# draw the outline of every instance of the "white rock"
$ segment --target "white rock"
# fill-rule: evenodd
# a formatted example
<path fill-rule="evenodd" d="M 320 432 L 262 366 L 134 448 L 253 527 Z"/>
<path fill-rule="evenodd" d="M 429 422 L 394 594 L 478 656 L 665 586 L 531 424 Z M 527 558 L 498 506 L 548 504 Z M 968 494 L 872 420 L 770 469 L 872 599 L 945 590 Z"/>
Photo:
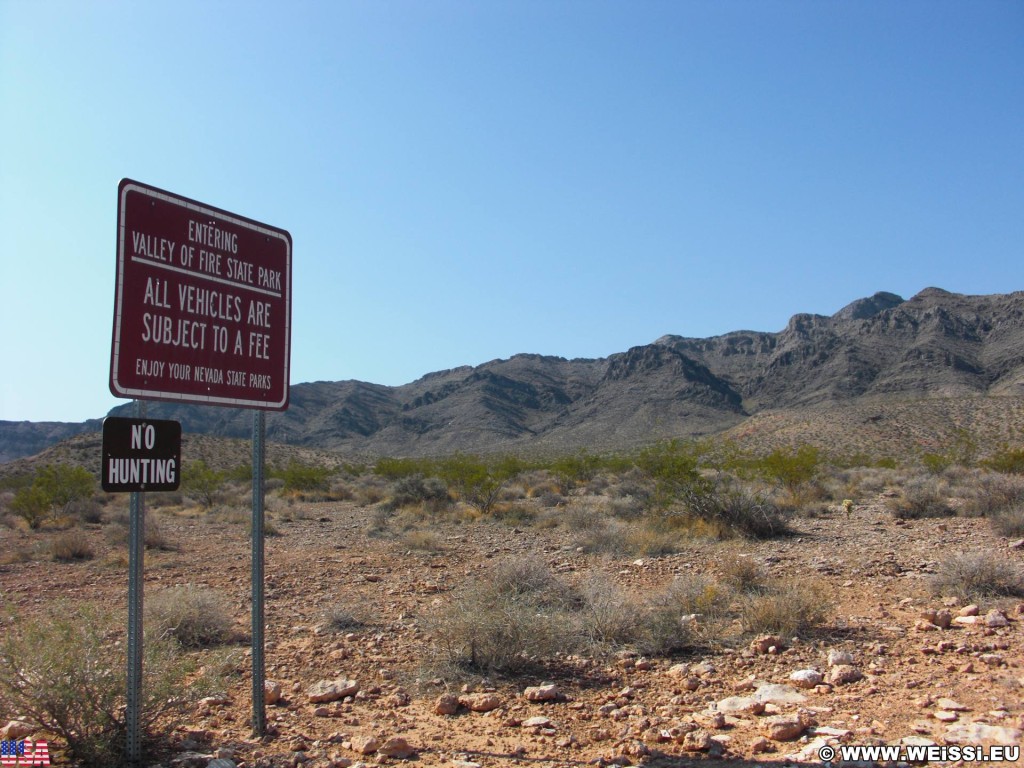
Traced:
<path fill-rule="evenodd" d="M 528 728 L 548 728 L 552 727 L 552 723 L 549 718 L 541 716 L 537 716 L 528 719 L 521 723 L 521 727 Z"/>
<path fill-rule="evenodd" d="M 274 705 L 280 702 L 282 695 L 282 688 L 279 682 L 272 680 L 265 680 L 264 685 L 264 697 L 266 705 Z"/>
<path fill-rule="evenodd" d="M 377 753 L 384 756 L 404 759 L 409 757 L 415 753 L 412 747 L 408 744 L 407 740 L 401 737 L 391 737 L 377 748 Z"/>
<path fill-rule="evenodd" d="M 523 695 L 528 701 L 539 702 L 553 701 L 558 699 L 560 692 L 556 684 L 552 683 L 546 683 L 539 686 L 526 688 Z"/>
<path fill-rule="evenodd" d="M 837 649 L 832 649 L 828 655 L 828 666 L 831 667 L 842 665 L 852 665 L 854 662 L 854 657 L 850 652 Z"/>
<path fill-rule="evenodd" d="M 805 669 L 796 671 L 791 674 L 789 679 L 800 688 L 809 689 L 813 688 L 822 682 L 824 678 L 821 672 L 813 669 Z"/>
<path fill-rule="evenodd" d="M 1024 729 L 1011 727 L 993 726 L 981 723 L 965 723 L 949 727 L 944 736 L 946 742 L 952 744 L 967 744 L 972 745 L 983 744 L 1018 745 L 1024 742 Z"/>
<path fill-rule="evenodd" d="M 765 703 L 788 704 L 798 704 L 807 701 L 806 696 L 789 686 L 780 684 L 768 684 L 766 683 L 759 686 L 753 695 L 754 699 Z"/>
<path fill-rule="evenodd" d="M 336 701 L 356 694 L 359 690 L 359 684 L 352 680 L 339 679 L 335 680 L 322 680 L 315 683 L 308 689 L 307 693 L 310 703 L 324 703 Z"/>

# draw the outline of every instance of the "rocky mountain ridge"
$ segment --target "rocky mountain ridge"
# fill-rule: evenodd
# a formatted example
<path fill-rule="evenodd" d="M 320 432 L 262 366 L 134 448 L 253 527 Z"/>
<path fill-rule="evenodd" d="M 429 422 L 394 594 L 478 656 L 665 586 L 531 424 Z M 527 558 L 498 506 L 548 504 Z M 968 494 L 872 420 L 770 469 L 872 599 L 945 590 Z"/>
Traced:
<path fill-rule="evenodd" d="M 528 354 L 428 374 L 409 384 L 392 387 L 357 381 L 319 382 L 293 385 L 289 411 L 268 416 L 268 439 L 294 445 L 372 455 L 421 455 L 468 451 L 612 449 L 634 446 L 665 437 L 713 434 L 739 425 L 751 416 L 779 409 L 820 409 L 873 400 L 1024 396 L 1024 292 L 969 297 L 930 287 L 908 300 L 884 291 L 852 303 L 830 316 L 797 313 L 780 332 L 737 331 L 704 339 L 669 335 L 603 359 L 574 359 Z M 150 416 L 181 420 L 185 432 L 235 437 L 251 435 L 249 411 L 150 402 Z M 61 432 L 51 424 L 30 442 L 31 425 L 0 423 L 0 456 L 7 460 Z M 113 415 L 128 415 L 130 404 L 113 409 Z"/>

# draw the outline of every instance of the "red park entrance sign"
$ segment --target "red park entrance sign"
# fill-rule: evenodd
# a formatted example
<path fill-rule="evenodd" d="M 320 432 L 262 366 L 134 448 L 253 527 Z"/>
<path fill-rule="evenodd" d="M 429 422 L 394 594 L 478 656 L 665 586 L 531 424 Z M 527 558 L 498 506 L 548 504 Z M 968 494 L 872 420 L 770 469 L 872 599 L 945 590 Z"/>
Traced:
<path fill-rule="evenodd" d="M 290 354 L 292 238 L 288 232 L 125 178 L 118 187 L 117 273 L 109 390 L 117 397 L 284 411 L 288 407 Z"/>

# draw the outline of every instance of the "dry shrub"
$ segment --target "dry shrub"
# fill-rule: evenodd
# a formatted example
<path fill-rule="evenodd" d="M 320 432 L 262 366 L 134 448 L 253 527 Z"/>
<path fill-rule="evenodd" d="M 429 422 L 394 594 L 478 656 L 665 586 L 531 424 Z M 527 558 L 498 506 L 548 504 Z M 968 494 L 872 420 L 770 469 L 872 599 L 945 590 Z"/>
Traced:
<path fill-rule="evenodd" d="M 49 550 L 53 560 L 64 562 L 91 560 L 95 557 L 95 552 L 84 532 L 77 529 L 72 529 L 59 534 L 50 541 Z"/>
<path fill-rule="evenodd" d="M 956 511 L 950 503 L 950 491 L 947 483 L 938 478 L 930 476 L 920 476 L 906 482 L 897 497 L 886 498 L 886 506 L 891 515 L 898 519 L 912 519 L 946 517 L 955 515 Z"/>
<path fill-rule="evenodd" d="M 579 631 L 567 623 L 567 609 L 574 601 L 575 594 L 570 586 L 555 575 L 539 560 L 526 558 L 498 562 L 484 580 L 469 586 L 459 599 L 428 619 L 428 625 L 443 660 L 458 667 L 481 671 L 517 672 L 536 664 L 558 652 L 570 652 L 579 642 Z"/>
<path fill-rule="evenodd" d="M 362 610 L 353 608 L 349 606 L 334 606 L 325 612 L 324 617 L 326 629 L 336 633 L 347 633 L 364 628 L 368 624 L 362 617 Z"/>
<path fill-rule="evenodd" d="M 703 575 L 690 573 L 677 577 L 664 588 L 650 595 L 645 601 L 636 623 L 636 636 L 632 643 L 640 653 L 656 655 L 667 655 L 692 647 L 698 640 L 707 641 L 714 637 L 724 617 L 731 598 L 728 590 L 718 585 Z"/>
<path fill-rule="evenodd" d="M 438 552 L 444 550 L 444 545 L 441 536 L 434 531 L 430 530 L 414 529 L 405 533 L 401 540 L 402 546 L 410 550 L 425 552 Z"/>
<path fill-rule="evenodd" d="M 994 596 L 1006 596 L 1011 597 L 1024 596 L 1024 572 L 1015 562 L 1004 556 L 988 551 L 976 551 L 951 555 L 939 563 L 936 574 L 932 577 L 931 586 L 937 595 L 954 595 L 965 601 Z"/>
<path fill-rule="evenodd" d="M 1015 537 L 1024 536 L 1024 503 L 1019 502 L 1010 507 L 1002 509 L 994 513 L 991 517 L 991 522 L 996 531 L 1001 535 L 1007 537 Z"/>
<path fill-rule="evenodd" d="M 51 606 L 42 617 L 20 622 L 10 621 L 9 628 L 0 634 L 0 720 L 23 719 L 61 738 L 67 745 L 78 766 L 108 766 L 121 764 L 126 732 L 124 701 L 124 650 L 117 627 L 125 624 L 92 605 L 60 602 Z M 186 687 L 186 678 L 193 672 L 194 664 L 178 650 L 172 640 L 147 636 L 143 644 L 144 681 L 141 708 L 143 734 L 160 718 L 207 693 L 201 684 Z"/>
<path fill-rule="evenodd" d="M 731 553 L 725 555 L 719 559 L 719 568 L 723 582 L 737 592 L 742 594 L 763 592 L 767 590 L 768 573 L 764 566 L 752 557 Z"/>
<path fill-rule="evenodd" d="M 817 582 L 792 579 L 745 596 L 740 599 L 740 620 L 743 631 L 752 634 L 771 633 L 786 637 L 803 634 L 814 630 L 825 621 L 829 607 L 824 590 Z"/>
<path fill-rule="evenodd" d="M 974 470 L 963 494 L 965 499 L 960 513 L 968 515 L 988 516 L 1018 504 L 1024 500 L 1024 477 L 983 471 Z"/>
<path fill-rule="evenodd" d="M 199 648 L 222 644 L 230 640 L 232 632 L 232 622 L 226 600 L 220 593 L 208 588 L 189 585 L 182 587 L 174 587 L 157 592 L 145 602 L 146 622 L 164 636 L 174 637 L 184 648 Z"/>

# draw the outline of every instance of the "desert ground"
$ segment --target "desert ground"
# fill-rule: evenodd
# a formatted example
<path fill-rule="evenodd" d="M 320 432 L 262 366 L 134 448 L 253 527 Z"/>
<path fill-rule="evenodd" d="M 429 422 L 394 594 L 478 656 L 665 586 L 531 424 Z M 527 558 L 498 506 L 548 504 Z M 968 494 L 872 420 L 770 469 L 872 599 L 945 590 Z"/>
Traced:
<path fill-rule="evenodd" d="M 593 528 L 587 519 L 616 511 L 615 483 L 594 481 L 572 489 L 540 493 L 526 483 L 505 490 L 500 514 L 482 515 L 459 503 L 439 514 L 421 506 L 391 510 L 383 484 L 321 499 L 273 490 L 267 496 L 266 619 L 267 736 L 252 736 L 249 659 L 250 553 L 244 485 L 207 509 L 182 494 L 148 496 L 147 521 L 153 540 L 145 555 L 144 584 L 146 604 L 159 602 L 161 592 L 186 587 L 216 594 L 232 628 L 229 638 L 190 651 L 201 669 L 218 668 L 218 690 L 155 723 L 147 766 L 341 766 L 385 763 L 456 767 L 624 765 L 679 766 L 708 761 L 755 765 L 816 761 L 824 745 L 1018 745 L 1024 728 L 1024 597 L 980 596 L 932 586 L 953 556 L 981 552 L 1019 573 L 1024 563 L 1024 542 L 999 532 L 984 514 L 901 519 L 891 512 L 902 492 L 896 474 L 874 469 L 845 477 L 849 504 L 828 496 L 788 516 L 791 534 L 762 540 L 691 535 L 671 546 L 607 543 L 622 527 Z M 471 665 L 459 649 L 473 595 L 497 573 L 542 572 L 575 594 L 616 596 L 604 606 L 625 626 L 647 620 L 646 602 L 678 582 L 700 577 L 704 586 L 733 584 L 790 585 L 778 600 L 813 598 L 821 614 L 793 634 L 750 630 L 734 604 L 746 598 L 738 587 L 721 615 L 676 616 L 688 642 L 663 652 L 628 641 L 579 644 L 579 626 L 556 628 L 545 653 L 493 670 Z M 93 520 L 70 528 L 87 544 L 88 557 L 65 561 L 50 556 L 53 541 L 67 534 L 67 524 L 30 529 L 9 517 L 0 530 L 0 606 L 22 623 L 38 620 L 56 600 L 100 605 L 123 617 L 127 598 L 126 544 L 115 532 L 127 506 L 126 496 L 109 496 Z M 54 764 L 74 764 L 50 735 Z"/>

